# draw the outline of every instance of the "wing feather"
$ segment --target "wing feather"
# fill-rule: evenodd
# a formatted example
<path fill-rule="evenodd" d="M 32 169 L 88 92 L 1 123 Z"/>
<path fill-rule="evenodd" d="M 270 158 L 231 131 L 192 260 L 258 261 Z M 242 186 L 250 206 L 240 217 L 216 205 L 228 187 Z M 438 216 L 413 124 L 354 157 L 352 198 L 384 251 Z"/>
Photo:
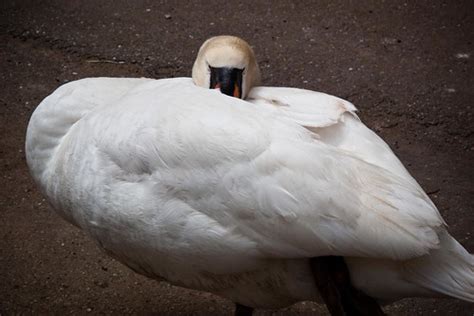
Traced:
<path fill-rule="evenodd" d="M 112 201 L 131 214 L 137 207 L 153 222 L 160 223 L 165 204 L 186 205 L 186 213 L 199 214 L 199 221 L 194 224 L 192 218 L 173 217 L 173 209 L 166 209 L 166 221 L 186 221 L 186 227 L 179 226 L 179 232 L 189 241 L 205 239 L 209 249 L 219 249 L 219 254 L 228 252 L 222 245 L 240 245 L 232 248 L 242 256 L 296 258 L 326 255 L 360 256 L 401 259 L 420 256 L 439 246 L 438 231 L 442 230 L 443 222 L 435 207 L 413 180 L 371 163 L 345 149 L 313 139 L 311 132 L 277 113 L 247 102 L 195 87 L 189 80 L 173 80 L 150 81 L 134 90 L 134 94 L 123 97 L 115 104 L 101 108 L 81 121 L 75 132 L 84 140 L 84 146 L 95 146 L 94 157 L 85 154 L 82 144 L 72 155 L 86 167 L 91 159 L 95 165 L 94 170 L 104 170 L 113 164 L 115 172 L 104 175 L 85 172 L 75 175 L 77 183 L 94 182 L 94 190 L 103 190 L 90 197 L 105 196 L 99 209 L 112 207 L 106 201 Z M 117 190 L 104 190 L 113 185 L 123 188 L 137 187 L 136 192 L 153 192 L 145 202 Z M 167 231 L 163 229 L 146 231 L 156 240 Z M 211 236 L 205 235 L 206 230 L 219 232 Z M 91 200 L 85 193 L 83 199 Z"/>
<path fill-rule="evenodd" d="M 334 96 L 323 93 L 308 90 L 291 88 L 277 87 L 256 87 L 251 90 L 248 99 L 252 103 L 272 109 L 278 115 L 286 118 L 306 127 L 313 128 L 330 126 L 338 122 L 342 119 L 342 114 L 349 113 L 356 117 L 356 109 L 354 105 L 347 101 Z"/>
<path fill-rule="evenodd" d="M 257 241 L 262 247 L 262 251 L 276 256 L 287 257 L 334 255 L 379 257 L 397 259 L 405 259 L 422 255 L 437 247 L 439 242 L 437 233 L 443 226 L 443 222 L 436 209 L 419 188 L 386 170 L 367 163 L 342 151 L 329 147 L 322 143 L 300 144 L 282 142 L 272 144 L 266 153 L 248 164 L 248 169 L 239 168 L 234 175 L 232 171 L 223 178 L 234 184 L 233 188 L 222 184 L 222 189 L 216 192 L 226 208 L 248 237 Z M 265 172 L 269 165 L 276 165 L 269 174 Z M 236 188 L 235 183 L 243 185 Z"/>

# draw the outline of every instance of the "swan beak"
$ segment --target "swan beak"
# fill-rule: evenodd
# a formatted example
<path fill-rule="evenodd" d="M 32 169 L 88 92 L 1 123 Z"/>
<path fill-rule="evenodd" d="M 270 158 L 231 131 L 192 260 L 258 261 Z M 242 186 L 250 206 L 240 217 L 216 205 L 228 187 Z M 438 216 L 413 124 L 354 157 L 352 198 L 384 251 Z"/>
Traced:
<path fill-rule="evenodd" d="M 218 68 L 216 67 L 210 67 L 211 72 L 210 89 L 218 89 L 224 94 L 238 98 L 242 98 L 242 81 L 243 69 L 223 67 Z"/>

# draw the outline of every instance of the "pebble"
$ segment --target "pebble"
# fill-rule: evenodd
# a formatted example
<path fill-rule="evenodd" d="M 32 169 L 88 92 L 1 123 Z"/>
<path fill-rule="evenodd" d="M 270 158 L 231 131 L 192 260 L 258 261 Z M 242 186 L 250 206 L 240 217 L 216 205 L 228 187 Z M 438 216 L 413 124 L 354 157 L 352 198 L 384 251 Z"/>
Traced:
<path fill-rule="evenodd" d="M 470 54 L 466 53 L 458 53 L 454 56 L 456 56 L 456 58 L 461 59 L 468 59 L 470 56 Z"/>

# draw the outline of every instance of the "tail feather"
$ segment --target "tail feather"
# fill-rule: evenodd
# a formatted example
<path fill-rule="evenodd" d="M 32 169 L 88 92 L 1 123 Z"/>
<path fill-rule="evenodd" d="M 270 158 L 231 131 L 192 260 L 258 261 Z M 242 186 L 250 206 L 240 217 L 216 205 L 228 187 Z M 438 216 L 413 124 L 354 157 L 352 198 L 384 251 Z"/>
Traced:
<path fill-rule="evenodd" d="M 419 258 L 407 261 L 404 265 L 404 274 L 407 280 L 411 282 L 442 294 L 470 302 L 474 302 L 474 255 L 469 253 L 452 237 L 446 231 L 440 235 L 441 244 L 439 249 L 432 251 L 429 255 Z"/>

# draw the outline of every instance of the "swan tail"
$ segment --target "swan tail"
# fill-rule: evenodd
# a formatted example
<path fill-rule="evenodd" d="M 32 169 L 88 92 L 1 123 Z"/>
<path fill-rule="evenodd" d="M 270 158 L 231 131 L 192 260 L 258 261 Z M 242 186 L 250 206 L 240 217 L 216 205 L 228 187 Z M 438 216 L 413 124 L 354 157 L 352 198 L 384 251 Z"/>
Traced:
<path fill-rule="evenodd" d="M 446 232 L 440 234 L 440 248 L 433 251 L 429 255 L 419 258 L 410 260 L 404 265 L 405 275 L 407 279 L 411 282 L 429 289 L 436 292 L 470 302 L 474 302 L 474 255 L 467 252 L 468 251 Z"/>

